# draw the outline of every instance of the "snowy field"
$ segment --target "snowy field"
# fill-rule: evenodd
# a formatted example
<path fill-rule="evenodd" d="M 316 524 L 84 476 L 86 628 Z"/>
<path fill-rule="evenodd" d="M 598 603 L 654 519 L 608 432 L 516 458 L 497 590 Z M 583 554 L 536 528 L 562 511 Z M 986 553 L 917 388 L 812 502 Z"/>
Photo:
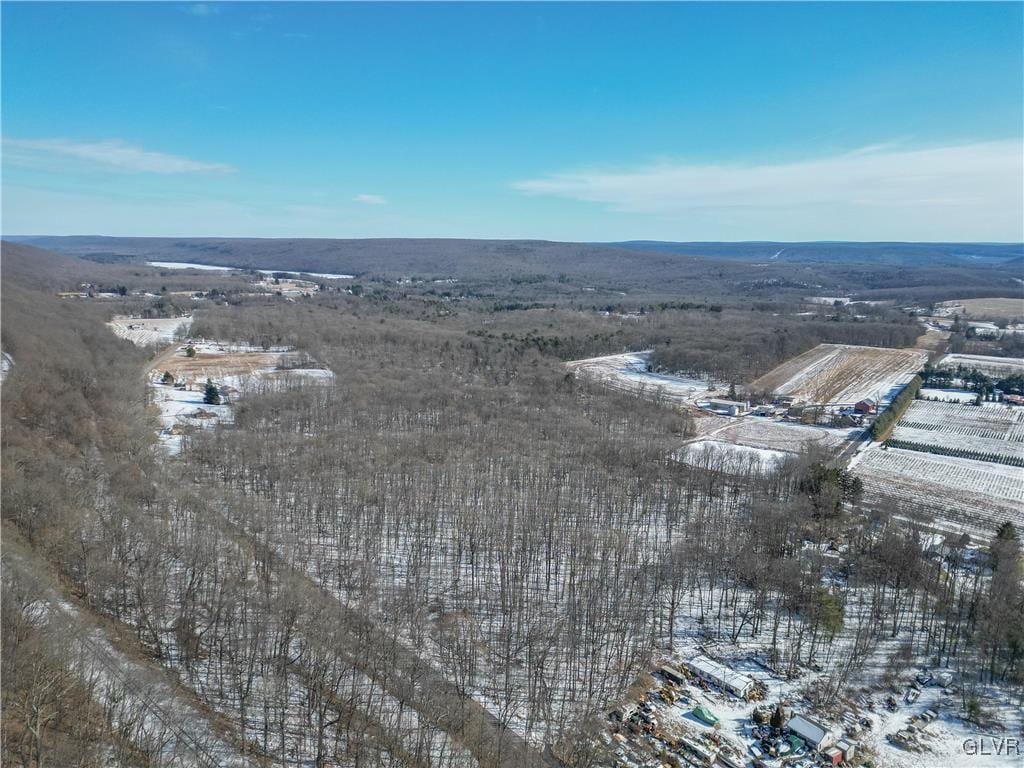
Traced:
<path fill-rule="evenodd" d="M 935 311 L 936 315 L 950 317 L 956 314 L 962 315 L 966 314 L 975 317 L 984 316 L 1011 319 L 1024 317 L 1024 300 L 1009 298 L 981 298 L 977 299 L 954 300 L 942 302 L 936 305 Z"/>
<path fill-rule="evenodd" d="M 942 531 L 952 533 L 967 533 L 980 540 L 987 540 L 1002 522 L 1009 520 L 1019 527 L 1024 526 L 1024 472 L 1019 467 L 894 448 L 886 449 L 875 447 L 862 453 L 852 470 L 863 480 L 866 498 L 889 503 L 896 513 L 909 517 L 918 517 Z"/>
<path fill-rule="evenodd" d="M 884 405 L 892 400 L 923 366 L 927 356 L 926 351 L 913 349 L 894 349 L 832 344 L 822 344 L 782 364 L 750 384 L 747 389 L 753 391 L 767 391 L 812 403 L 834 405 L 852 405 L 865 398 L 872 398 Z"/>
<path fill-rule="evenodd" d="M 147 261 L 146 265 L 164 269 L 191 269 L 209 271 L 249 271 L 244 267 L 232 267 L 185 262 Z M 309 272 L 303 270 L 289 269 L 260 269 L 256 271 L 264 275 L 284 274 L 295 275 L 307 275 L 318 278 L 335 280 L 340 279 L 351 279 L 355 276 L 348 274 Z"/>
<path fill-rule="evenodd" d="M 115 315 L 107 325 L 119 337 L 125 339 L 139 346 L 152 346 L 168 344 L 174 341 L 179 332 L 186 333 L 192 323 L 192 317 L 160 318 L 135 318 L 123 315 Z"/>
<path fill-rule="evenodd" d="M 903 427 L 931 431 L 939 435 L 949 435 L 959 437 L 978 437 L 1005 441 L 1016 444 L 1024 444 L 1024 408 L 994 403 L 989 403 L 979 406 L 967 404 L 939 403 L 921 400 L 913 402 L 900 420 L 897 429 Z"/>
<path fill-rule="evenodd" d="M 611 388 L 645 397 L 652 400 L 661 400 L 675 404 L 693 405 L 699 397 L 705 397 L 718 386 L 713 380 L 706 378 L 692 378 L 667 375 L 646 371 L 650 355 L 649 351 L 613 355 L 568 362 L 565 366 L 579 377 L 602 383 Z"/>
<path fill-rule="evenodd" d="M 232 271 L 237 268 L 230 267 L 183 262 L 147 261 L 147 265 L 164 269 L 191 269 L 207 271 Z"/>
<path fill-rule="evenodd" d="M 344 274 L 309 272 L 301 270 L 288 269 L 270 270 L 261 269 L 257 270 L 258 273 L 269 276 L 276 274 L 303 275 L 325 279 L 352 279 L 355 275 Z"/>
<path fill-rule="evenodd" d="M 841 447 L 860 436 L 861 429 L 840 429 L 789 422 L 753 416 L 746 416 L 716 433 L 715 438 L 755 448 L 799 453 L 813 446 L 827 450 L 833 450 Z"/>
<path fill-rule="evenodd" d="M 977 393 L 970 390 L 955 389 L 920 388 L 920 398 L 927 400 L 931 400 L 936 399 L 943 402 L 964 403 L 973 403 L 977 398 Z"/>
<path fill-rule="evenodd" d="M 753 447 L 716 440 L 700 440 L 686 445 L 676 454 L 679 460 L 689 465 L 701 467 L 713 467 L 720 470 L 737 473 L 748 472 L 765 472 L 782 464 L 786 459 L 795 455 L 784 451 Z"/>
<path fill-rule="evenodd" d="M 947 368 L 955 368 L 961 365 L 967 368 L 975 368 L 987 375 L 998 377 L 1024 373 L 1024 359 L 960 354 L 947 354 L 940 362 L 938 367 Z"/>

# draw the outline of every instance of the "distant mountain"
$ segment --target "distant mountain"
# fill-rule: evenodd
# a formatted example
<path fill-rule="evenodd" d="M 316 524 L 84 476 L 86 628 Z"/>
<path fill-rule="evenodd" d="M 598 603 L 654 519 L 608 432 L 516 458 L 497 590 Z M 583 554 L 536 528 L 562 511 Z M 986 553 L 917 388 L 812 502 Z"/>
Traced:
<path fill-rule="evenodd" d="M 874 264 L 896 266 L 919 266 L 998 265 L 1024 256 L 1024 244 L 964 243 L 842 242 L 694 242 L 626 241 L 606 244 L 621 248 L 715 258 L 759 262 Z"/>

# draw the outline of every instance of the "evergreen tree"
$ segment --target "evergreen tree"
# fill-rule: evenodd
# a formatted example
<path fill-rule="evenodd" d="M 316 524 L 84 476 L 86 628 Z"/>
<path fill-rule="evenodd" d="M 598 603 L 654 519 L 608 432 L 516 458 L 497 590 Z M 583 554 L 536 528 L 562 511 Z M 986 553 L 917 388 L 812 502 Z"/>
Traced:
<path fill-rule="evenodd" d="M 218 386 L 209 379 L 208 378 L 204 390 L 204 403 L 212 405 L 217 405 L 221 403 L 221 394 Z"/>

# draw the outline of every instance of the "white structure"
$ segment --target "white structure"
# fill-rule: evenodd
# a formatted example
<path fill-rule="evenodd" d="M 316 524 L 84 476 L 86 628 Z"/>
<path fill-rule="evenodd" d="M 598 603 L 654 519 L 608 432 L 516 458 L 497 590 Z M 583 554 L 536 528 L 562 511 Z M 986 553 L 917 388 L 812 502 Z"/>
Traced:
<path fill-rule="evenodd" d="M 753 679 L 711 659 L 703 655 L 699 655 L 685 662 L 686 667 L 696 676 L 740 698 L 745 698 L 755 688 Z"/>
<path fill-rule="evenodd" d="M 819 751 L 832 745 L 835 739 L 834 734 L 825 726 L 803 715 L 794 715 L 786 725 L 790 730 L 806 742 L 815 750 Z"/>
<path fill-rule="evenodd" d="M 727 415 L 734 416 L 742 415 L 749 409 L 750 405 L 748 401 L 737 401 L 717 399 L 708 400 L 708 407 L 713 410 L 726 413 Z"/>

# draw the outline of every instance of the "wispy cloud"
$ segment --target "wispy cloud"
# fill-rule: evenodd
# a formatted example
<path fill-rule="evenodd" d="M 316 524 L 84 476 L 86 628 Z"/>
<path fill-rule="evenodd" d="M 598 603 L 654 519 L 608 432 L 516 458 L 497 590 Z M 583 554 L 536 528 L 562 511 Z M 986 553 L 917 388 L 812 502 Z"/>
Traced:
<path fill-rule="evenodd" d="M 921 148 L 882 144 L 832 156 L 787 163 L 742 164 L 702 164 L 679 162 L 662 162 L 624 170 L 588 169 L 561 172 L 513 183 L 515 189 L 531 195 L 546 195 L 600 204 L 613 211 L 701 218 L 719 213 L 744 226 L 760 223 L 773 225 L 799 217 L 822 216 L 847 222 L 924 224 L 929 218 L 942 217 L 992 225 L 991 230 L 1021 232 L 1022 180 L 1024 176 L 1024 147 L 1018 139 Z"/>
<path fill-rule="evenodd" d="M 207 3 L 196 3 L 188 6 L 188 12 L 194 16 L 207 17 L 219 13 L 219 6 Z"/>
<path fill-rule="evenodd" d="M 357 194 L 353 199 L 356 202 L 369 205 L 384 205 L 388 202 L 384 197 L 374 194 L 364 194 Z"/>
<path fill-rule="evenodd" d="M 62 162 L 84 164 L 98 169 L 137 173 L 173 174 L 232 172 L 236 169 L 227 164 L 201 161 L 182 156 L 145 149 L 120 140 L 89 141 L 76 141 L 62 138 L 30 139 L 3 137 L 4 162 L 28 166 L 50 166 Z"/>

